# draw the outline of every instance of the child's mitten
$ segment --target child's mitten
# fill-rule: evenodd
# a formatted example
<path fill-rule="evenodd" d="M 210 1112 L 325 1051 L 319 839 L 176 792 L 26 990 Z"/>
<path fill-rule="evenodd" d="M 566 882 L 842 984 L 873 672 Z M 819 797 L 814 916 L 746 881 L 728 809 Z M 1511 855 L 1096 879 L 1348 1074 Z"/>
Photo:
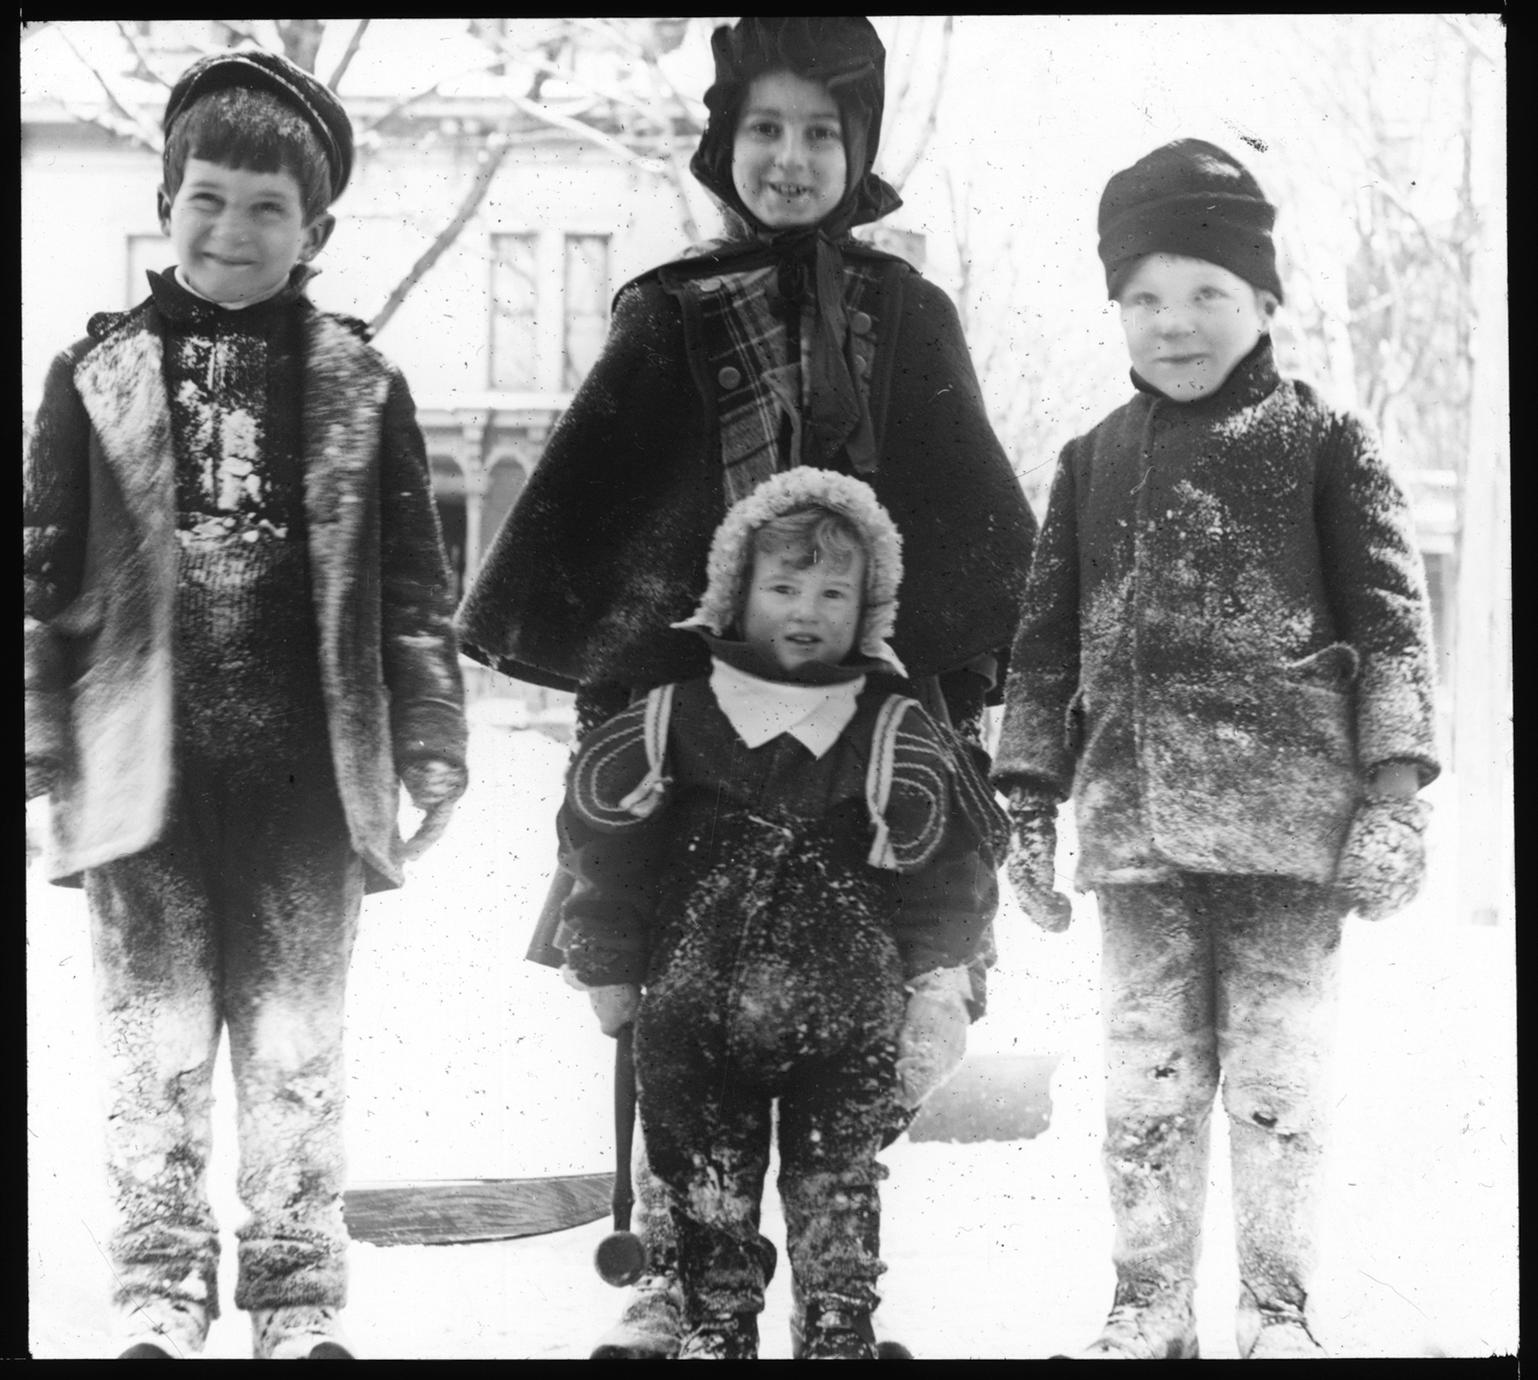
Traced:
<path fill-rule="evenodd" d="M 425 758 L 409 762 L 400 769 L 400 775 L 414 806 L 424 812 L 424 817 L 413 836 L 400 847 L 400 857 L 406 861 L 416 861 L 445 833 L 457 801 L 467 787 L 467 770 L 462 766 L 455 766 L 439 758 Z"/>
<path fill-rule="evenodd" d="M 910 992 L 903 1024 L 899 1034 L 897 1069 L 901 1084 L 901 1099 L 906 1107 L 916 1108 L 955 1073 L 964 1056 L 971 1017 L 967 1003 L 972 991 L 971 973 L 965 966 L 926 971 L 908 983 Z"/>
<path fill-rule="evenodd" d="M 1008 811 L 1012 826 L 1006 864 L 1006 871 L 1020 905 L 1031 920 L 1044 930 L 1057 932 L 1067 929 L 1071 919 L 1071 904 L 1068 898 L 1056 889 L 1054 862 L 1057 842 L 1055 824 L 1056 804 L 1047 794 L 1026 786 L 1015 786 L 1009 790 Z"/>
<path fill-rule="evenodd" d="M 560 971 L 565 983 L 575 989 L 587 993 L 603 1033 L 612 1037 L 617 1036 L 620 1030 L 633 1022 L 639 1007 L 641 996 L 640 986 L 633 983 L 602 984 L 590 986 L 582 981 L 570 966 L 563 966 Z"/>
<path fill-rule="evenodd" d="M 467 770 L 436 757 L 428 757 L 406 763 L 400 770 L 400 777 L 415 807 L 426 812 L 438 805 L 455 801 L 464 793 L 467 785 Z"/>
<path fill-rule="evenodd" d="M 1378 921 L 1403 909 L 1417 897 L 1425 876 L 1425 833 L 1432 807 L 1420 799 L 1389 797 L 1370 792 L 1355 814 L 1337 866 L 1336 884 L 1349 894 L 1360 917 Z"/>

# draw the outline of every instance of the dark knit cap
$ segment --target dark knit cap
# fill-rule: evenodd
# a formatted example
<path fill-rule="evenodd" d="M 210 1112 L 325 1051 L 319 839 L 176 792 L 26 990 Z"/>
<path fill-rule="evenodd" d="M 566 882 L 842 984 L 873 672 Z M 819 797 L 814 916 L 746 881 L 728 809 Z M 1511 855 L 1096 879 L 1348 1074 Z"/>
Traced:
<path fill-rule="evenodd" d="M 719 26 L 711 36 L 716 75 L 704 98 L 709 113 L 706 130 L 689 166 L 701 183 L 738 215 L 753 223 L 734 187 L 732 161 L 738 114 L 752 80 L 762 75 L 783 70 L 826 86 L 839 107 L 848 167 L 847 191 L 838 208 L 827 218 L 827 228 L 835 234 L 882 217 L 902 204 L 896 191 L 873 172 L 884 107 L 884 48 L 873 26 L 863 16 L 745 16 L 731 27 Z"/>
<path fill-rule="evenodd" d="M 1159 251 L 1213 262 L 1282 300 L 1272 232 L 1277 212 L 1247 169 L 1218 146 L 1198 139 L 1180 139 L 1162 146 L 1111 177 L 1102 196 L 1098 213 L 1099 255 L 1105 267 L 1109 297 L 1116 298 L 1139 259 Z"/>
<path fill-rule="evenodd" d="M 162 124 L 168 136 L 173 123 L 193 102 L 221 89 L 240 87 L 271 93 L 298 112 L 315 131 L 330 168 L 331 200 L 335 200 L 346 187 L 352 169 L 354 148 L 352 125 L 341 102 L 322 81 L 281 55 L 258 49 L 222 52 L 198 60 L 185 71 L 171 90 Z"/>

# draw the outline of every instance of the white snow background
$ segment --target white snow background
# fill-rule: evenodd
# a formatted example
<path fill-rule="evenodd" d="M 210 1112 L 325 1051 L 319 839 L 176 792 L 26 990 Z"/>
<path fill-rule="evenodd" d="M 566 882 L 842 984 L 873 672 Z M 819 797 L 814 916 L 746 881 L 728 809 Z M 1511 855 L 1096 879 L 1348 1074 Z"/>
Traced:
<path fill-rule="evenodd" d="M 1450 919 L 1457 787 L 1446 777 L 1427 791 L 1436 807 L 1429 888 L 1412 910 L 1379 926 L 1349 921 L 1323 1268 L 1315 1293 L 1319 1337 L 1337 1356 L 1485 1356 L 1518 1350 L 1514 954 L 1511 928 L 1465 925 Z M 348 1133 L 352 1181 L 528 1176 L 609 1170 L 612 1161 L 611 1042 L 599 1032 L 583 997 L 522 957 L 554 854 L 552 818 L 567 750 L 550 739 L 477 721 L 471 736 L 472 785 L 443 841 L 416 865 L 404 890 L 366 899 L 350 994 Z M 878 1332 L 904 1340 L 920 1358 L 1034 1358 L 1086 1344 L 1111 1300 L 1110 1219 L 1099 1163 L 1101 1075 L 1097 1001 L 1098 933 L 1092 897 L 1080 897 L 1067 935 L 1042 935 L 1006 901 L 988 1014 L 971 1032 L 974 1051 L 1063 1054 L 1053 1081 L 1051 1126 L 1033 1139 L 1008 1143 L 893 1145 L 883 1195 L 886 1274 Z M 35 864 L 27 888 L 29 1306 L 31 1351 L 35 1359 L 103 1357 L 110 1274 L 103 1251 L 105 1201 L 86 918 L 82 893 L 45 885 Z M 608 1222 L 492 1245 L 353 1248 L 348 1332 L 362 1358 L 582 1358 L 624 1299 L 598 1279 L 591 1260 Z M 1232 1357 L 1236 1276 L 1229 1219 L 1224 1118 L 1218 1114 L 1198 1312 L 1204 1357 Z M 221 1060 L 210 1188 L 224 1230 L 223 1307 L 206 1354 L 219 1359 L 250 1356 L 247 1318 L 233 1309 L 235 1200 L 232 1093 Z M 788 1357 L 788 1272 L 782 1261 L 764 1317 L 763 1356 Z M 784 1241 L 771 1170 L 764 1229 Z M 1072 838 L 1065 835 L 1059 870 L 1072 868 Z"/>

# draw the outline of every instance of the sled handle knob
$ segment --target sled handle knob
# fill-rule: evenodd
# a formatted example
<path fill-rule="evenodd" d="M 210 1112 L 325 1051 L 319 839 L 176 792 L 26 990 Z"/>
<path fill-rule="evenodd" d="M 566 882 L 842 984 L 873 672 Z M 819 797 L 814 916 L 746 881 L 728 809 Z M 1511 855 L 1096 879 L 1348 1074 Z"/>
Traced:
<path fill-rule="evenodd" d="M 598 1274 L 607 1283 L 615 1287 L 628 1287 L 641 1278 L 647 1268 L 647 1252 L 644 1244 L 637 1235 L 627 1230 L 611 1232 L 601 1240 L 595 1252 L 594 1263 Z"/>

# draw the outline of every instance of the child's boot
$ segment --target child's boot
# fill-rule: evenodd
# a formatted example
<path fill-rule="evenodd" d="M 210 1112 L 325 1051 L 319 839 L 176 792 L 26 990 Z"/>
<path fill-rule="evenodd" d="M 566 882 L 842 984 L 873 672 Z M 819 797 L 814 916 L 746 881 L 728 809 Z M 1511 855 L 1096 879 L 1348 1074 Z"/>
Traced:
<path fill-rule="evenodd" d="M 157 1297 L 142 1300 L 131 1306 L 125 1302 L 118 1305 L 114 1330 L 117 1338 L 117 1359 L 192 1359 L 200 1356 L 204 1347 L 210 1320 L 207 1309 L 200 1303 L 183 1298 Z"/>
<path fill-rule="evenodd" d="M 758 1358 L 758 1321 L 756 1313 L 745 1312 L 720 1316 L 704 1315 L 684 1336 L 678 1348 L 676 1359 L 742 1360 Z"/>
<path fill-rule="evenodd" d="M 683 1295 L 675 1273 L 669 1271 L 648 1274 L 638 1281 L 617 1323 L 603 1335 L 590 1354 L 593 1359 L 671 1359 L 677 1355 L 683 1331 Z"/>
<path fill-rule="evenodd" d="M 1104 1155 L 1116 1230 L 1113 1251 L 1118 1280 L 1113 1304 L 1100 1336 L 1080 1355 L 1080 1359 L 1197 1359 L 1199 1351 L 1193 1303 L 1194 1283 L 1208 1175 L 1210 1110 L 1202 1106 L 1157 1114 L 1109 1116 Z"/>
<path fill-rule="evenodd" d="M 633 1174 L 636 1198 L 633 1228 L 644 1244 L 649 1271 L 636 1283 L 618 1321 L 602 1336 L 590 1354 L 592 1359 L 671 1359 L 676 1356 L 684 1331 L 683 1294 L 677 1275 L 676 1240 L 666 1189 L 646 1161 L 644 1141 L 638 1136 Z"/>
<path fill-rule="evenodd" d="M 251 1309 L 254 1359 L 356 1359 L 342 1338 L 338 1308 L 319 1305 L 290 1305 L 278 1307 Z"/>
<path fill-rule="evenodd" d="M 1230 1123 L 1235 1224 L 1241 1286 L 1236 1322 L 1239 1355 L 1249 1359 L 1324 1358 L 1327 1354 L 1312 1333 L 1306 1315 L 1308 1292 L 1317 1258 L 1316 1215 L 1322 1180 L 1322 1150 L 1314 1136 L 1304 1132 L 1284 1135 L 1236 1117 Z"/>
<path fill-rule="evenodd" d="M 1118 1284 L 1113 1304 L 1100 1336 L 1075 1359 L 1198 1359 L 1199 1353 L 1191 1280 L 1152 1284 L 1123 1281 Z"/>
<path fill-rule="evenodd" d="M 807 1306 L 802 1324 L 802 1346 L 799 1359 L 877 1359 L 877 1346 L 869 1310 L 837 1308 L 814 1303 Z"/>

